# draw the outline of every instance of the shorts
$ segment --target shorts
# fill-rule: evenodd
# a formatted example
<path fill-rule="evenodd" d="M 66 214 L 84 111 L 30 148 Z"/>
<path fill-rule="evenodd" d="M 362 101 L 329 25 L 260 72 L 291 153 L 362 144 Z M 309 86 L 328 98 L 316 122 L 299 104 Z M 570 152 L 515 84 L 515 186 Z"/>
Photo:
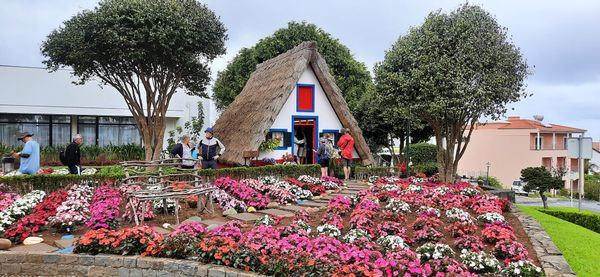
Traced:
<path fill-rule="evenodd" d="M 299 147 L 298 150 L 297 156 L 302 158 L 306 157 L 307 152 L 306 148 L 302 147 Z"/>
<path fill-rule="evenodd" d="M 342 163 L 341 163 L 343 167 L 351 167 L 353 163 L 353 160 L 351 159 L 347 159 L 342 157 L 341 159 Z"/>
<path fill-rule="evenodd" d="M 322 167 L 328 167 L 330 162 L 330 159 L 319 159 L 319 160 L 318 164 Z"/>

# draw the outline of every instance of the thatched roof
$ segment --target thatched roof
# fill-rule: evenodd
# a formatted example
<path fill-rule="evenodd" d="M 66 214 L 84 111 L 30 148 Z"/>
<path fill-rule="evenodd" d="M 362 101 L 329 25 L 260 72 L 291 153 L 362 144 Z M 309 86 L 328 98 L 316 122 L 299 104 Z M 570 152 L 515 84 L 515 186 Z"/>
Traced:
<path fill-rule="evenodd" d="M 359 127 L 357 122 L 350 112 L 348 106 L 335 82 L 323 57 L 318 53 L 316 42 L 304 42 L 294 48 L 276 57 L 259 64 L 251 75 L 242 91 L 220 116 L 214 126 L 215 136 L 222 141 L 226 148 L 226 150 L 220 161 L 231 164 L 244 164 L 243 151 L 258 150 L 285 103 L 293 92 L 302 73 L 310 66 L 316 75 L 318 80 L 342 125 L 350 130 L 355 142 L 355 147 L 364 164 L 373 164 L 373 157 Z"/>

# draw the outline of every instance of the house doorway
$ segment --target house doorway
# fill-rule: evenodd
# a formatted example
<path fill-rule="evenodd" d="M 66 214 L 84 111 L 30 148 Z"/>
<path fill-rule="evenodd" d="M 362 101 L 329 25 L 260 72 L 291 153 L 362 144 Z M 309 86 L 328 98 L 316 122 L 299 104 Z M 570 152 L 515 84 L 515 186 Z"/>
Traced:
<path fill-rule="evenodd" d="M 294 136 L 300 140 L 304 140 L 304 146 L 306 150 L 306 158 L 302 161 L 298 160 L 303 164 L 312 164 L 316 163 L 316 153 L 312 150 L 316 150 L 317 146 L 316 139 L 317 131 L 317 123 L 318 119 L 315 117 L 300 117 L 295 116 L 292 117 L 293 123 L 293 132 L 292 136 Z M 293 147 L 297 147 L 299 146 L 294 144 Z"/>

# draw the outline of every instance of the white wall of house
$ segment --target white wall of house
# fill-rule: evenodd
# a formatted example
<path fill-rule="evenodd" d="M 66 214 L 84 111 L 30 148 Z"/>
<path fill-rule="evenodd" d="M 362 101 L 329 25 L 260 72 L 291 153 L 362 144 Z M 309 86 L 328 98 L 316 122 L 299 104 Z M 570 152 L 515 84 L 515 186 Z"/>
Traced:
<path fill-rule="evenodd" d="M 592 154 L 592 158 L 589 160 L 590 164 L 595 165 L 593 166 L 589 169 L 595 173 L 600 173 L 600 152 L 595 149 L 593 149 Z"/>
<path fill-rule="evenodd" d="M 343 127 L 320 84 L 312 69 L 309 67 L 303 72 L 297 84 L 315 84 L 315 92 L 314 97 L 315 105 L 314 112 L 297 112 L 296 107 L 296 87 L 293 91 L 278 115 L 271 129 L 284 129 L 290 132 L 293 128 L 292 116 L 311 116 L 318 117 L 318 127 L 317 135 L 325 130 L 336 130 L 340 131 Z M 289 147 L 284 150 L 277 150 L 267 153 L 261 153 L 260 158 L 268 158 L 281 159 L 284 154 L 288 153 L 292 153 L 292 148 Z M 353 155 L 355 158 L 359 158 L 357 151 L 354 148 Z"/>
<path fill-rule="evenodd" d="M 121 95 L 111 86 L 102 86 L 96 81 L 90 81 L 83 85 L 76 85 L 72 83 L 78 79 L 71 76 L 71 70 L 59 70 L 55 72 L 49 72 L 43 68 L 8 66 L 0 66 L 0 113 L 15 114 L 62 115 L 119 116 L 131 117 L 131 113 Z M 167 114 L 167 127 L 166 134 L 177 125 L 181 125 L 191 117 L 197 115 L 197 101 L 203 101 L 206 126 L 215 121 L 211 116 L 214 112 L 209 110 L 212 106 L 207 99 L 188 95 L 182 92 L 178 92 L 172 97 Z"/>

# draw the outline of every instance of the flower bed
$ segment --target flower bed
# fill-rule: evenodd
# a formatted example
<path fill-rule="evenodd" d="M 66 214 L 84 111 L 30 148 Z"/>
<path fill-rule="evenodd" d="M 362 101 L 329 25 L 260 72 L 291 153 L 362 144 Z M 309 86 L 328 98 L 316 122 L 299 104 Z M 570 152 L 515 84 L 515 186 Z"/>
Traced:
<path fill-rule="evenodd" d="M 9 192 L 1 192 L 0 190 L 0 212 L 4 211 L 6 209 L 16 200 L 20 197 L 18 194 Z"/>
<path fill-rule="evenodd" d="M 55 215 L 59 206 L 65 201 L 68 195 L 67 191 L 63 190 L 58 190 L 45 197 L 42 202 L 36 205 L 31 214 L 28 215 L 18 220 L 15 225 L 9 228 L 4 232 L 3 237 L 9 239 L 15 243 L 24 241 L 27 237 L 34 236 L 39 232 L 43 230 L 49 218 Z"/>
<path fill-rule="evenodd" d="M 85 224 L 88 228 L 93 229 L 107 228 L 108 229 L 115 229 L 119 225 L 121 194 L 118 189 L 106 184 L 97 189 L 94 193 L 90 207 L 90 216 Z"/>
<path fill-rule="evenodd" d="M 0 213 L 0 234 L 4 233 L 6 230 L 20 219 L 29 214 L 34 207 L 40 202 L 41 202 L 45 195 L 45 192 L 36 190 L 31 192 L 16 200 L 6 209 Z"/>
<path fill-rule="evenodd" d="M 85 185 L 75 185 L 69 190 L 67 198 L 57 209 L 55 216 L 51 217 L 48 224 L 55 228 L 60 232 L 69 233 L 75 230 L 79 226 L 84 224 L 89 217 L 89 206 L 93 195 L 92 191 L 92 187 Z"/>
<path fill-rule="evenodd" d="M 265 209 L 269 202 L 269 198 L 244 183 L 234 180 L 230 178 L 218 178 L 214 183 L 215 186 L 225 191 L 233 196 L 238 199 L 242 201 L 249 207 L 253 207 L 257 209 Z"/>
<path fill-rule="evenodd" d="M 471 276 L 479 274 L 518 276 L 523 271 L 532 276 L 541 276 L 541 270 L 529 259 L 529 255 L 502 214 L 504 209 L 501 202 L 466 184 L 447 185 L 427 182 L 413 183 L 391 178 L 373 180 L 371 188 L 359 192 L 357 198 L 335 197 L 330 200 L 325 213 L 316 215 L 303 212 L 296 215 L 288 226 L 277 227 L 279 219 L 265 216 L 253 227 L 245 227 L 234 221 L 207 232 L 202 226 L 184 225 L 166 238 L 142 227 L 127 228 L 116 231 L 103 229 L 88 231 L 77 243 L 76 252 L 89 253 L 136 254 L 197 260 L 201 262 L 228 266 L 269 275 L 284 276 Z M 235 182 L 225 179 L 220 181 L 217 200 L 221 206 L 247 205 L 246 201 L 234 204 L 235 198 L 225 199 L 228 191 L 241 199 L 255 201 L 257 192 L 280 181 L 270 180 Z M 401 213 L 401 217 L 387 218 L 386 211 Z M 307 184 L 297 180 L 288 180 L 294 187 L 296 182 Z M 239 184 L 244 184 L 252 190 L 242 189 Z"/>

